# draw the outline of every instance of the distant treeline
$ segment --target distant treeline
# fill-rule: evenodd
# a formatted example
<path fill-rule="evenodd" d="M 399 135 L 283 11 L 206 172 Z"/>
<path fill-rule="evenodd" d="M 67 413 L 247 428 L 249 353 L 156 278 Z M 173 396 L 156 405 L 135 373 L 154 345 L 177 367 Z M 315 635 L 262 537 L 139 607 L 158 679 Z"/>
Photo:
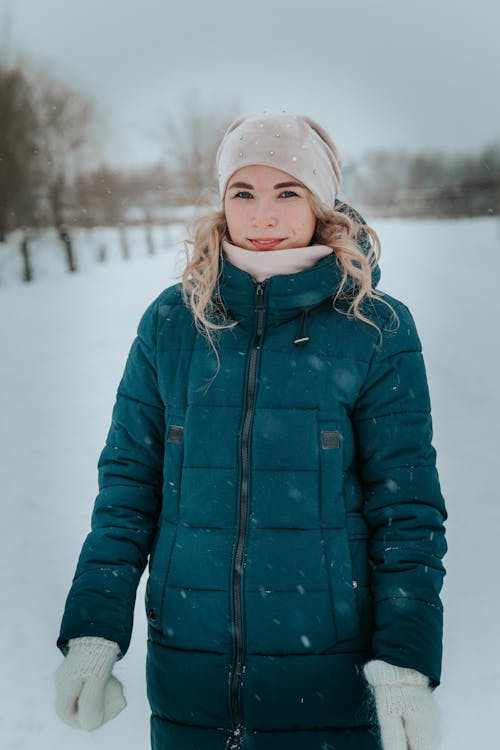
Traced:
<path fill-rule="evenodd" d="M 409 154 L 404 152 L 378 151 L 367 155 L 355 163 L 348 172 L 346 183 L 358 202 L 374 214 L 413 217 L 470 217 L 490 215 L 500 216 L 500 138 L 498 145 L 483 148 L 477 155 L 465 154 L 450 155 L 442 152 Z"/>

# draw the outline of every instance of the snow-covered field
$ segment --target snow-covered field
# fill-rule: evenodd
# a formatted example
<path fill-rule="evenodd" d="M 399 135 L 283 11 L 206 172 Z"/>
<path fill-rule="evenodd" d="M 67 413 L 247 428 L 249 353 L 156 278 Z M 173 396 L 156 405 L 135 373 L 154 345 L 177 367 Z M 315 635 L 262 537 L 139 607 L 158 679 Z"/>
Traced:
<path fill-rule="evenodd" d="M 172 245 L 183 235 L 178 227 L 154 229 L 158 254 L 148 258 L 141 229 L 129 238 L 132 260 L 120 261 L 116 232 L 81 235 L 77 241 L 81 273 L 67 275 L 53 237 L 40 241 L 35 260 L 37 280 L 32 286 L 17 283 L 18 268 L 0 245 L 0 384 L 2 399 L 0 438 L 1 535 L 0 588 L 3 602 L 0 637 L 0 750 L 102 750 L 149 747 L 149 714 L 145 693 L 145 625 L 142 610 L 144 580 L 138 594 L 135 631 L 129 654 L 116 667 L 117 676 L 124 682 L 129 706 L 118 718 L 90 735 L 67 728 L 54 715 L 52 674 L 62 658 L 55 647 L 61 613 L 80 547 L 87 530 L 96 487 L 96 461 L 108 428 L 115 390 L 140 314 L 161 289 L 173 283 L 177 250 Z M 500 271 L 500 235 L 498 219 L 447 221 L 377 220 L 374 224 L 383 241 L 382 288 L 407 302 L 413 311 L 423 344 L 432 398 L 435 436 L 441 480 L 449 511 L 447 575 L 443 596 L 446 614 L 443 683 L 435 694 L 444 714 L 445 737 L 443 750 L 498 747 L 496 717 L 500 704 L 500 664 L 496 637 L 500 608 L 498 577 L 500 569 L 500 510 L 498 442 L 500 353 L 498 283 Z M 111 262 L 96 265 L 93 258 L 104 242 Z"/>

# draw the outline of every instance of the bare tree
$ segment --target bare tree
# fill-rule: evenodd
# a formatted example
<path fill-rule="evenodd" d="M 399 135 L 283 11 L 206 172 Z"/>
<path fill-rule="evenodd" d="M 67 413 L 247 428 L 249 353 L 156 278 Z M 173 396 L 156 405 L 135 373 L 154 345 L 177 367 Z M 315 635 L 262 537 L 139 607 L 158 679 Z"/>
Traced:
<path fill-rule="evenodd" d="M 79 208 L 80 220 L 85 226 L 117 226 L 123 222 L 126 201 L 126 195 L 123 175 L 119 170 L 113 169 L 103 163 L 95 169 L 78 175 L 74 187 L 74 197 Z"/>
<path fill-rule="evenodd" d="M 78 219 L 76 208 L 72 199 L 72 187 L 86 160 L 95 158 L 95 143 L 91 133 L 95 112 L 93 102 L 87 97 L 71 88 L 65 83 L 53 79 L 44 73 L 36 76 L 37 110 L 40 125 L 39 152 L 44 178 L 45 195 L 52 222 L 64 246 L 68 269 L 76 272 L 76 262 L 69 227 L 70 222 Z"/>
<path fill-rule="evenodd" d="M 8 230 L 32 224 L 36 218 L 39 181 L 40 177 L 37 160 L 38 121 L 34 103 L 33 89 L 20 63 L 8 67 L 0 61 L 0 241 L 4 241 Z"/>
<path fill-rule="evenodd" d="M 214 187 L 216 179 L 214 162 L 217 146 L 229 122 L 238 115 L 239 106 L 233 103 L 224 107 L 202 102 L 197 94 L 191 94 L 177 107 L 175 116 L 171 116 L 166 120 L 164 134 L 167 159 L 176 175 L 181 202 L 197 202 L 204 192 Z"/>

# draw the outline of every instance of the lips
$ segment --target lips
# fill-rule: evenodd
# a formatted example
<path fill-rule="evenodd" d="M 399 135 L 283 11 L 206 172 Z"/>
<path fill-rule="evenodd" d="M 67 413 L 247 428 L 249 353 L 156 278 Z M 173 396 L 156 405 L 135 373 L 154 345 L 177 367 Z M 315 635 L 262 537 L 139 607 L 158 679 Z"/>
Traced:
<path fill-rule="evenodd" d="M 283 242 L 287 238 L 249 238 L 249 240 L 254 247 L 260 250 L 270 250 L 274 249 Z"/>

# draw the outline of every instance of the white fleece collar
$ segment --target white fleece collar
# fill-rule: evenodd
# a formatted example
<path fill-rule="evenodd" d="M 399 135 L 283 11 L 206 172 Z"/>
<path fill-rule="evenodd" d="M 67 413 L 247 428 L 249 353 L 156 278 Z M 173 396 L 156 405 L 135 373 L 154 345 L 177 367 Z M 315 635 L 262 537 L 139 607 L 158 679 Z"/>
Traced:
<path fill-rule="evenodd" d="M 322 245 L 313 245 L 305 247 L 268 251 L 250 250 L 236 246 L 224 240 L 222 246 L 224 254 L 232 264 L 252 275 L 256 280 L 260 282 L 275 275 L 284 275 L 296 273 L 313 266 L 322 258 L 332 253 L 332 248 Z"/>

